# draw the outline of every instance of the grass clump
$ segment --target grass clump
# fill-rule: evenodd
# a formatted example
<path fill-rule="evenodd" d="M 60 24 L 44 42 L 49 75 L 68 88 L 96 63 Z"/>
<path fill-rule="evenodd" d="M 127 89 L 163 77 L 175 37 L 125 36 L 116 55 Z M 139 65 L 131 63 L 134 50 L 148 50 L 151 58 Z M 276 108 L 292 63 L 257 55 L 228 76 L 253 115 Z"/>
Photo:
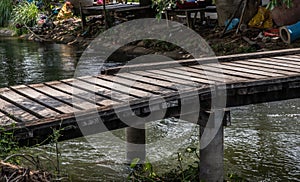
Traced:
<path fill-rule="evenodd" d="M 8 25 L 9 23 L 9 22 L 13 8 L 13 5 L 12 0 L 1 0 L 0 3 L 0 27 L 4 27 Z"/>

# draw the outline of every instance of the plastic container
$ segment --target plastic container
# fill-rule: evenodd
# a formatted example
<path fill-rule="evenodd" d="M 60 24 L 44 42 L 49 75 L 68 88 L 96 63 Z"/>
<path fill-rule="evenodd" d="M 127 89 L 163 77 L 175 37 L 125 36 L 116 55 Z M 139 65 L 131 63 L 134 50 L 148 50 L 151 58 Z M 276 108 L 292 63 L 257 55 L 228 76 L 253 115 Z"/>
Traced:
<path fill-rule="evenodd" d="M 227 31 L 231 30 L 237 26 L 240 20 L 238 19 L 240 18 L 234 18 L 228 26 L 226 30 Z M 230 20 L 226 20 L 225 25 L 226 27 L 227 25 L 229 21 Z"/>
<path fill-rule="evenodd" d="M 292 25 L 286 26 L 281 27 L 279 31 L 280 32 L 280 36 L 283 42 L 290 44 L 291 43 L 300 38 L 300 21 Z"/>

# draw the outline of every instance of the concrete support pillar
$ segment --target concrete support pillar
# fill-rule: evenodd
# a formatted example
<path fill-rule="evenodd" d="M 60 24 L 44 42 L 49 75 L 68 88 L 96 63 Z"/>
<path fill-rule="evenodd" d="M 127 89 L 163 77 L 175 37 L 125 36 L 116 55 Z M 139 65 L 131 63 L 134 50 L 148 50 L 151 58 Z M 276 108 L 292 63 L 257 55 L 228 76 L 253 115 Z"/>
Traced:
<path fill-rule="evenodd" d="M 207 139 L 201 138 L 200 143 L 200 166 L 199 179 L 208 182 L 218 182 L 216 181 L 222 182 L 224 177 L 224 170 L 223 166 L 224 166 L 223 160 L 224 156 L 224 138 L 223 140 L 224 135 L 223 124 L 228 122 L 228 119 L 230 119 L 230 113 L 225 111 L 224 116 L 221 113 L 224 111 L 218 111 L 209 114 L 202 112 L 199 120 L 200 128 L 200 137 L 204 137 L 211 138 L 208 143 L 203 141 Z M 210 114 L 211 121 L 207 122 Z M 205 142 L 205 146 L 201 146 L 201 142 L 203 145 Z M 206 132 L 205 137 L 204 132 Z"/>
<path fill-rule="evenodd" d="M 145 161 L 146 155 L 146 147 L 145 149 L 146 136 L 145 125 L 141 125 L 137 128 L 131 127 L 126 128 L 126 136 L 127 144 L 126 148 L 127 152 L 127 163 L 129 164 L 131 163 L 133 159 L 138 158 L 140 159 L 140 163 L 142 163 Z"/>

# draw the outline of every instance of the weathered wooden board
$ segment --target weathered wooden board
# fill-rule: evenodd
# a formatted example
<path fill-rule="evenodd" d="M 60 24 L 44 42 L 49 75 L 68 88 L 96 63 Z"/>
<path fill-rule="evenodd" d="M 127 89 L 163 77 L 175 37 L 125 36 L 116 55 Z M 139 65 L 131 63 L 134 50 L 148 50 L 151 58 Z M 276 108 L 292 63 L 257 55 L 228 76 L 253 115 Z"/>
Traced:
<path fill-rule="evenodd" d="M 188 75 L 190 77 L 200 78 L 205 80 L 204 83 L 206 84 L 210 84 L 221 83 L 220 78 L 212 77 L 207 77 L 209 76 L 205 75 L 205 72 L 201 73 L 199 70 L 188 67 L 177 67 L 171 70 L 167 70 L 170 72 L 176 73 L 184 75 Z"/>
<path fill-rule="evenodd" d="M 187 67 L 176 67 L 174 68 L 162 69 L 163 72 L 170 75 L 171 76 L 175 76 L 179 78 L 186 79 L 191 79 L 191 80 L 200 84 L 215 84 L 215 82 L 208 79 L 204 72 L 203 73 L 199 72 L 200 73 L 194 73 L 189 71 L 185 69 L 183 69 Z"/>
<path fill-rule="evenodd" d="M 21 122 L 24 121 L 24 122 L 28 121 L 32 121 L 40 119 L 39 118 L 33 115 L 17 106 L 0 98 L 0 110 L 6 113 L 7 116 L 13 119 L 15 118 Z"/>
<path fill-rule="evenodd" d="M 150 84 L 158 86 L 163 88 L 167 88 L 171 90 L 177 90 L 176 85 L 175 83 L 163 80 L 161 80 L 154 78 L 144 76 L 135 74 L 135 72 L 131 72 L 133 73 L 122 73 L 117 75 L 120 77 L 130 79 L 138 80 L 143 82 L 144 83 L 150 83 Z"/>
<path fill-rule="evenodd" d="M 95 84 L 90 84 L 94 82 L 91 80 L 97 80 L 96 78 L 90 77 L 80 79 L 72 80 L 73 81 L 71 86 L 75 88 L 73 90 L 74 95 L 78 95 L 78 93 L 81 97 L 86 98 L 92 101 L 93 101 L 93 103 L 103 106 L 111 105 L 120 102 L 120 101 L 115 98 L 112 98 L 111 95 L 105 94 L 103 88 L 99 87 Z M 93 82 L 88 82 L 84 80 L 88 80 Z"/>
<path fill-rule="evenodd" d="M 205 84 L 203 85 L 210 83 L 210 81 L 209 80 L 200 78 L 194 77 L 180 73 L 180 71 L 176 72 L 178 73 L 173 73 L 177 71 L 176 70 L 170 69 L 164 70 L 166 69 L 162 70 L 152 70 L 154 71 L 150 70 L 149 72 L 150 72 L 161 75 L 169 76 L 171 77 L 178 78 L 188 81 L 193 82 L 195 83 L 195 87 L 196 86 L 200 85 L 198 86 Z M 173 71 L 173 72 L 170 71 L 174 70 Z"/>
<path fill-rule="evenodd" d="M 14 90 L 13 91 L 21 95 L 34 101 L 35 102 L 37 102 L 44 106 L 61 114 L 68 113 L 76 111 L 76 109 L 75 109 L 69 105 L 64 104 L 64 103 L 50 97 L 49 97 L 46 95 L 32 89 L 24 85 L 20 85 L 22 86 L 15 86 L 10 88 Z"/>
<path fill-rule="evenodd" d="M 99 106 L 97 105 L 96 105 L 95 101 L 88 98 L 85 96 L 87 95 L 85 91 L 75 88 L 67 84 L 60 82 L 52 82 L 44 84 L 47 85 L 47 86 L 64 93 L 68 94 L 73 97 L 72 100 L 73 104 L 81 108 L 90 109 L 97 107 Z"/>
<path fill-rule="evenodd" d="M 300 64 L 299 62 L 295 62 L 286 60 L 282 60 L 270 58 L 262 58 L 262 60 L 266 60 L 269 61 L 270 64 L 276 64 L 284 66 L 287 65 L 289 67 L 300 68 Z"/>
<path fill-rule="evenodd" d="M 237 73 L 230 71 L 225 70 L 217 67 L 213 67 L 208 64 L 204 65 L 192 66 L 190 67 L 196 68 L 202 71 L 206 71 L 204 72 L 210 77 L 216 77 L 220 78 L 225 82 L 227 80 L 235 81 L 240 81 L 244 79 L 249 79 L 248 75 L 246 75 L 242 73 Z"/>
<path fill-rule="evenodd" d="M 111 80 L 116 83 L 131 87 L 135 89 L 137 89 L 155 94 L 161 94 L 170 93 L 172 90 L 147 83 L 141 82 L 136 76 L 136 79 L 132 78 L 134 77 L 128 78 L 121 77 L 117 76 L 114 76 L 113 78 L 110 76 L 102 75 L 101 78 L 107 80 Z"/>
<path fill-rule="evenodd" d="M 146 97 L 150 97 L 152 94 L 153 93 L 147 92 L 133 88 L 129 86 L 127 86 L 111 81 L 107 81 L 103 79 L 100 78 L 102 77 L 97 77 L 97 79 L 95 80 L 98 85 L 105 86 L 112 89 L 115 93 L 122 93 L 129 96 L 140 98 Z"/>
<path fill-rule="evenodd" d="M 271 58 L 282 60 L 287 60 L 300 62 L 300 57 L 295 55 L 288 55 L 290 56 L 286 56 L 282 57 L 284 56 L 278 57 L 273 57 Z"/>
<path fill-rule="evenodd" d="M 23 96 L 16 93 L 10 89 L 5 89 L 0 92 L 2 99 L 7 99 L 14 102 L 14 104 L 17 103 L 21 106 L 25 107 L 23 108 L 33 112 L 32 114 L 39 118 L 42 118 L 54 116 L 61 114 L 61 113 L 55 111 L 36 102 L 35 102 L 29 98 L 27 98 Z"/>
<path fill-rule="evenodd" d="M 235 75 L 237 75 L 250 78 L 259 79 L 267 77 L 270 77 L 283 76 L 283 75 L 275 73 L 270 74 L 270 73 L 262 71 L 245 68 L 239 67 L 237 67 L 233 65 L 229 66 L 225 64 L 221 63 L 223 64 L 209 64 L 208 66 L 216 67 L 222 69 L 223 72 L 225 73 L 229 73 Z"/>
<path fill-rule="evenodd" d="M 19 123 L 6 115 L 4 113 L 0 112 L 0 126 L 9 126 L 13 124 L 16 124 Z"/>
<path fill-rule="evenodd" d="M 289 71 L 276 69 L 268 67 L 266 67 L 260 66 L 262 65 L 248 63 L 244 61 L 236 61 L 234 62 L 223 63 L 221 64 L 230 66 L 239 67 L 251 70 L 256 70 L 263 71 L 267 74 L 274 76 L 274 73 L 283 75 L 287 76 L 290 75 L 294 75 L 299 74 L 294 72 Z M 300 73 L 300 70 L 299 71 Z"/>
<path fill-rule="evenodd" d="M 241 60 L 242 64 L 254 66 L 259 67 L 272 69 L 277 70 L 281 70 L 290 72 L 299 73 L 300 73 L 300 69 L 291 68 L 287 67 L 280 66 L 272 64 L 267 63 L 269 62 L 257 60 L 251 59 L 252 60 L 242 61 Z M 240 62 L 239 64 L 241 64 Z"/>
<path fill-rule="evenodd" d="M 73 107 L 74 111 L 83 110 L 84 110 L 84 108 L 77 105 L 75 104 L 77 103 L 73 102 L 73 98 L 72 94 L 67 94 L 65 91 L 63 92 L 57 89 L 55 89 L 46 85 L 47 84 L 35 84 L 31 85 L 27 85 L 27 87 L 28 87 L 47 96 L 64 103 L 65 104 L 69 106 Z M 56 83 L 47 83 L 50 85 Z M 57 84 L 59 84 L 58 82 Z"/>
<path fill-rule="evenodd" d="M 147 77 L 153 78 L 159 80 L 165 81 L 170 83 L 176 86 L 177 89 L 191 89 L 196 87 L 200 85 L 199 84 L 190 80 L 187 80 L 174 77 L 168 76 L 164 74 L 159 74 L 151 72 L 152 71 L 154 71 L 155 70 L 152 70 L 148 71 L 138 71 L 134 73 L 136 74 Z"/>

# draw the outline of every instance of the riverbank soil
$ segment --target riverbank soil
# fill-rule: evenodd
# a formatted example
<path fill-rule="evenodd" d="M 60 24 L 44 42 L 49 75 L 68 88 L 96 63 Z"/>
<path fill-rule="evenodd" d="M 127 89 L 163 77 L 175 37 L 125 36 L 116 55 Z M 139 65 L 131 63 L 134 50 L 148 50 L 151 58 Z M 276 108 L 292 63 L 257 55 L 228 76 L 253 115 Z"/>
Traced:
<path fill-rule="evenodd" d="M 195 31 L 205 39 L 217 56 L 244 53 L 292 48 L 300 47 L 300 41 L 298 40 L 291 44 L 287 44 L 282 41 L 279 36 L 276 28 L 269 30 L 265 30 L 253 28 L 245 28 L 237 34 L 235 29 L 227 32 L 223 36 L 223 31 L 224 27 L 219 27 L 216 22 L 208 25 L 200 25 L 196 26 Z M 60 21 L 54 21 L 52 27 L 45 28 L 39 27 L 32 29 L 32 33 L 22 37 L 30 40 L 41 41 L 53 41 L 53 42 L 66 44 L 77 47 L 83 50 L 88 46 L 90 42 L 102 32 L 105 31 L 105 26 L 103 17 L 99 16 L 89 17 L 87 24 L 84 28 L 81 25 L 81 19 L 77 18 L 72 18 Z M 149 41 L 140 41 L 123 47 L 111 57 L 111 61 L 113 61 L 115 56 L 117 58 L 121 55 L 127 55 L 127 59 L 131 59 L 137 56 L 147 54 L 161 54 L 169 57 L 173 59 L 186 59 L 191 57 L 187 52 L 173 45 L 163 44 L 155 42 L 151 44 Z M 116 23 L 121 23 L 120 21 Z"/>

